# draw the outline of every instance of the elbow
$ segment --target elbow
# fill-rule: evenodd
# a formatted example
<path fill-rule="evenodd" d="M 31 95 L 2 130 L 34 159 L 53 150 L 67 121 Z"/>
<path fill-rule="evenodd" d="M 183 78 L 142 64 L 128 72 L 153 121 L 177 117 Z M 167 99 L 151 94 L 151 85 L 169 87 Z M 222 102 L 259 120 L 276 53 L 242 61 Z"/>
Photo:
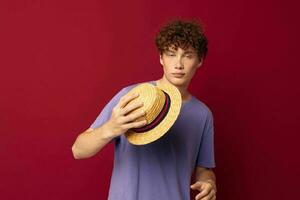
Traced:
<path fill-rule="evenodd" d="M 72 152 L 74 159 L 78 160 L 80 159 L 84 159 L 92 157 L 93 155 L 88 154 L 85 152 L 80 151 L 79 149 L 74 146 L 76 145 L 73 145 L 72 148 Z"/>
<path fill-rule="evenodd" d="M 77 149 L 76 149 L 74 145 L 72 147 L 72 152 L 74 159 L 79 160 L 79 159 L 83 159 L 82 155 L 81 157 L 80 154 Z"/>

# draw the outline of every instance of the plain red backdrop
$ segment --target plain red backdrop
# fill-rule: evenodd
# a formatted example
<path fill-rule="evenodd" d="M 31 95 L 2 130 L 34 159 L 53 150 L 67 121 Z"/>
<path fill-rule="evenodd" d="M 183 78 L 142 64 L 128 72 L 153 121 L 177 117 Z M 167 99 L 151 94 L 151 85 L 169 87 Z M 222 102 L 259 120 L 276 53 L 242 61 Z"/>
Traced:
<path fill-rule="evenodd" d="M 197 73 L 191 84 L 190 91 L 212 109 L 215 121 L 215 147 L 219 200 L 288 199 L 296 199 L 300 176 L 299 145 L 299 41 L 299 2 L 277 0 L 249 1 L 243 0 L 177 1 L 98 1 L 94 0 L 86 1 L 54 0 L 43 1 L 0 1 L 0 132 L 0 194 L 0 198 L 7 200 L 21 199 L 26 200 L 36 199 L 51 200 L 70 199 L 75 200 L 86 199 L 93 200 L 106 199 L 107 197 L 113 161 L 113 145 L 106 146 L 96 157 L 84 160 L 73 160 L 71 146 L 78 134 L 88 128 L 111 97 L 121 88 L 129 84 L 161 78 L 162 72 L 154 42 L 155 35 L 161 25 L 168 20 L 177 17 L 202 19 L 209 42 L 209 52 L 203 66 Z"/>

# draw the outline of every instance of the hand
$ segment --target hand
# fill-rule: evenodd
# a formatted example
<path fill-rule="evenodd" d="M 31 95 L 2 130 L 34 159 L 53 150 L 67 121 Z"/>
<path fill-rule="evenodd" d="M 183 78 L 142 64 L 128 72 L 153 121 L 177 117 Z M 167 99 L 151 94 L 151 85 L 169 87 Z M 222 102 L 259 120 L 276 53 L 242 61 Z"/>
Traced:
<path fill-rule="evenodd" d="M 215 200 L 216 198 L 216 188 L 215 184 L 208 180 L 206 181 L 198 181 L 192 185 L 191 184 L 191 189 L 200 191 L 199 194 L 196 195 L 195 200 Z"/>
<path fill-rule="evenodd" d="M 135 120 L 145 115 L 145 111 L 142 111 L 131 113 L 134 110 L 139 108 L 144 105 L 143 104 L 142 102 L 136 102 L 129 104 L 128 103 L 139 96 L 139 94 L 128 94 L 123 96 L 122 96 L 120 100 L 117 105 L 113 108 L 112 112 L 111 117 L 107 123 L 107 125 L 109 128 L 111 135 L 112 138 L 120 135 L 124 133 L 129 129 L 134 128 L 138 128 L 143 126 L 147 124 L 147 120 Z"/>

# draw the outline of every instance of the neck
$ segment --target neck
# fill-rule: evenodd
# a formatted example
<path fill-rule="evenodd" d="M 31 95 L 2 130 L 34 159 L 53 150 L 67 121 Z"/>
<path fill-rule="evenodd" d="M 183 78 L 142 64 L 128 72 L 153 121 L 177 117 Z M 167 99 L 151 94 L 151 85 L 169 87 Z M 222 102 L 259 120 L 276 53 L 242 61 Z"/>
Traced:
<path fill-rule="evenodd" d="M 179 91 L 181 93 L 182 101 L 183 103 L 189 100 L 192 96 L 189 92 L 188 89 L 188 84 L 186 85 L 174 85 Z M 160 79 L 155 82 L 161 83 L 164 84 L 162 83 L 167 83 L 172 84 L 164 77 Z"/>

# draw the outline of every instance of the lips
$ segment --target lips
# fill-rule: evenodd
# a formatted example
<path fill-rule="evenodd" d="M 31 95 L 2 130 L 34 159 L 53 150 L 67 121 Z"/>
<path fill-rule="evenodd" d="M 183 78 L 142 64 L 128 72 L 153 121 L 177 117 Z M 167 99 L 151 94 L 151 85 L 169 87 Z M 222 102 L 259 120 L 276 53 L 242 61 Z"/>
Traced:
<path fill-rule="evenodd" d="M 172 73 L 173 76 L 178 77 L 182 77 L 186 74 L 182 73 Z"/>

